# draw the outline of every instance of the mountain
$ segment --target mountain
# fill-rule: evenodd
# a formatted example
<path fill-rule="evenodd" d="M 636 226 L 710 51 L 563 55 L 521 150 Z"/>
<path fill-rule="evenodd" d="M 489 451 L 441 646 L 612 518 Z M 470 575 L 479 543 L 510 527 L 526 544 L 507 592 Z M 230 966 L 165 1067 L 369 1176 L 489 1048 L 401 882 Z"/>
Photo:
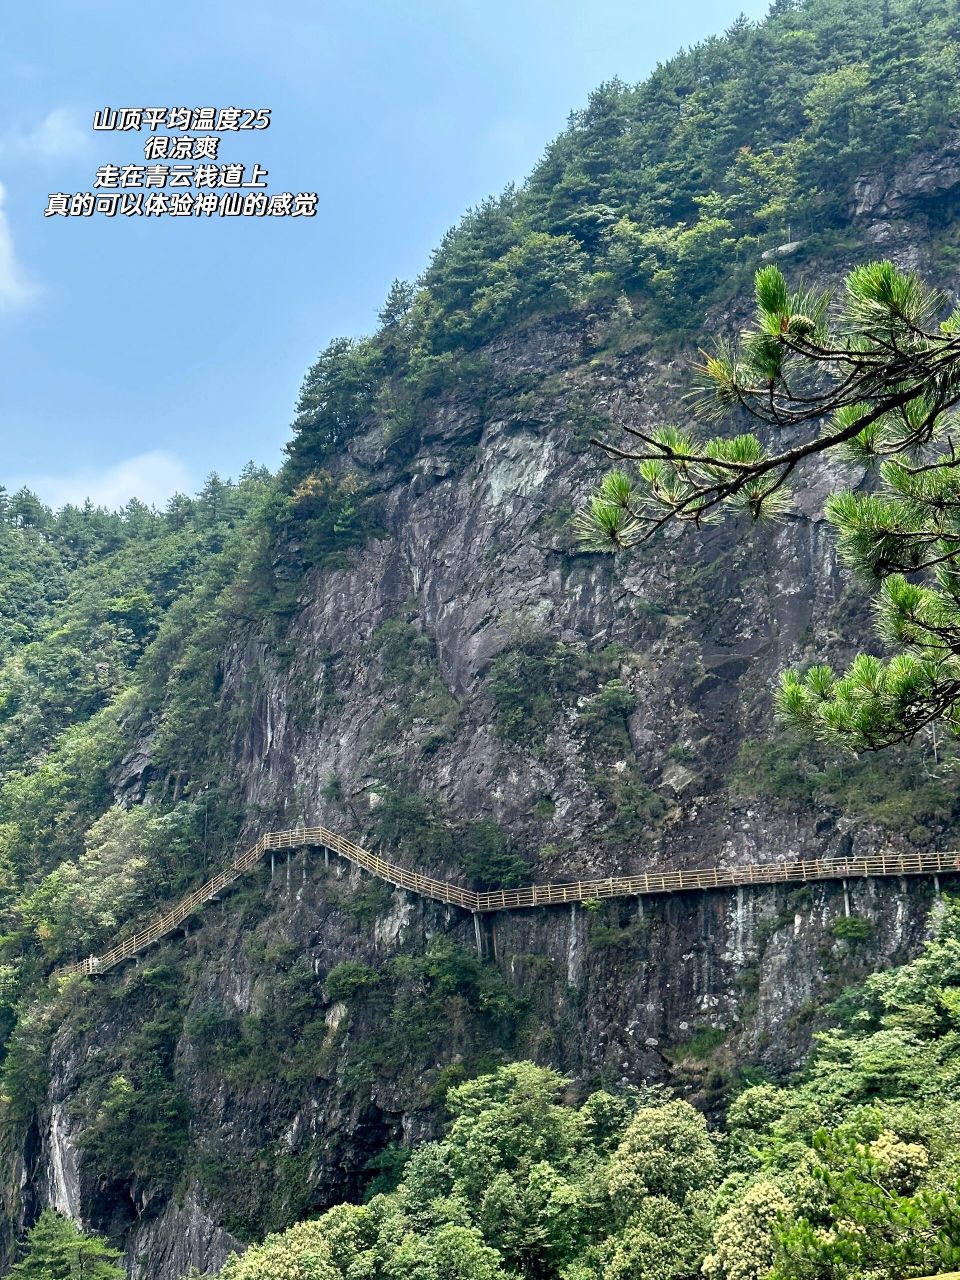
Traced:
<path fill-rule="evenodd" d="M 442 1133 L 447 1090 L 511 1060 L 530 1059 L 568 1074 L 579 1091 L 667 1083 L 716 1120 L 744 1084 L 798 1072 L 846 986 L 919 955 L 936 895 L 928 879 L 759 888 L 493 915 L 478 941 L 468 914 L 389 887 L 317 852 L 264 861 L 230 893 L 133 964 L 57 990 L 51 968 L 110 947 L 270 829 L 322 822 L 411 869 L 482 888 L 680 868 L 954 847 L 959 817 L 952 748 L 930 741 L 862 760 L 837 759 L 790 739 L 771 722 L 771 682 L 786 664 L 845 659 L 870 640 L 868 591 L 841 570 L 821 507 L 830 488 L 864 478 L 811 469 L 791 517 L 776 527 L 667 531 L 621 561 L 579 550 L 569 519 L 604 464 L 591 439 L 629 425 L 683 420 L 697 344 L 745 323 L 755 268 L 773 258 L 792 276 L 835 284 L 856 261 L 883 254 L 955 291 L 959 275 L 958 4 L 789 0 L 676 57 L 639 86 L 602 85 L 524 184 L 472 211 L 444 239 L 419 282 L 393 284 L 373 337 L 333 342 L 305 377 L 285 466 L 275 478 L 255 469 L 160 512 L 48 511 L 24 493 L 0 507 L 0 998 L 4 1248 L 50 1204 L 123 1246 L 130 1275 L 171 1280 L 330 1205 L 389 1182 L 405 1151 Z"/>

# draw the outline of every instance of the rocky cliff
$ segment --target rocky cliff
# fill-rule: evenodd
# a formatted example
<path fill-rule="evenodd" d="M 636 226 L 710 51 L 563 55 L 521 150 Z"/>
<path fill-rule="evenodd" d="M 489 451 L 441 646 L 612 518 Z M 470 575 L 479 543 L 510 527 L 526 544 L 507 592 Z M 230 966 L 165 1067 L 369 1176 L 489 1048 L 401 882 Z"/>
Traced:
<path fill-rule="evenodd" d="M 841 662 L 868 634 L 869 595 L 839 569 L 821 502 L 843 477 L 823 469 L 807 474 L 793 517 L 777 527 L 668 531 L 623 562 L 577 552 L 566 519 L 603 463 L 587 439 L 602 424 L 680 419 L 692 344 L 667 346 L 626 319 L 604 314 L 539 321 L 487 345 L 477 377 L 434 400 L 416 455 L 403 459 L 378 430 L 357 437 L 338 466 L 360 473 L 375 496 L 380 531 L 340 567 L 308 575 L 282 648 L 258 626 L 241 627 L 221 657 L 220 714 L 252 837 L 269 824 L 307 819 L 377 842 L 409 866 L 468 880 L 477 843 L 532 880 L 846 853 L 951 841 L 952 814 L 917 807 L 908 828 L 865 803 L 840 806 L 823 786 L 791 791 L 782 778 L 801 768 L 770 724 L 771 683 L 782 666 L 825 655 Z M 131 1276 L 174 1280 L 190 1266 L 212 1269 L 240 1242 L 366 1188 L 398 1150 L 438 1132 L 444 1085 L 502 1056 L 524 1055 L 563 1068 L 578 1084 L 664 1081 L 715 1109 L 744 1070 L 784 1076 L 799 1066 L 829 1000 L 858 975 L 912 955 L 923 935 L 935 890 L 924 881 L 745 890 L 516 913 L 486 921 L 478 958 L 472 919 L 370 881 L 335 860 L 301 853 L 253 872 L 247 883 L 145 959 L 69 995 L 58 1009 L 49 1088 L 17 1156 L 18 1220 L 50 1203 L 125 1242 Z M 874 246 L 947 282 L 935 249 L 960 185 L 954 152 L 857 185 L 848 248 L 822 263 L 796 252 L 797 272 L 833 280 Z M 150 1047 L 169 1098 L 153 1173 L 131 1178 L 109 1132 L 110 1092 L 132 1044 Z M 150 729 L 113 780 L 120 804 L 143 799 L 152 778 Z M 735 328 L 749 299 L 703 317 L 705 330 Z M 874 786 L 852 763 L 835 787 Z"/>

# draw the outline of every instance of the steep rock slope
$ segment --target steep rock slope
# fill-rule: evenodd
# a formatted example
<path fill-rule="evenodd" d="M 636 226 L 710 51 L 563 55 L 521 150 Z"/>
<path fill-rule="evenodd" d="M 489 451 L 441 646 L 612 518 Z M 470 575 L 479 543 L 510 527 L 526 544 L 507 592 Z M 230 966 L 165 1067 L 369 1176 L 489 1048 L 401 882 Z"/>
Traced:
<path fill-rule="evenodd" d="M 683 356 L 627 341 L 597 357 L 602 317 L 537 323 L 488 347 L 484 409 L 471 385 L 438 400 L 415 457 L 397 466 L 377 431 L 352 441 L 348 463 L 373 483 L 381 530 L 342 567 L 305 578 L 282 651 L 256 626 L 240 632 L 222 655 L 219 716 L 235 729 L 229 753 L 254 834 L 268 823 L 309 819 L 389 844 L 406 864 L 468 879 L 473 846 L 524 861 L 531 879 L 855 851 L 950 840 L 950 819 L 925 817 L 911 832 L 841 812 L 818 795 L 780 797 L 750 783 L 779 742 L 744 755 L 743 745 L 767 734 L 771 679 L 784 664 L 823 652 L 841 660 L 866 629 L 864 595 L 839 572 L 820 501 L 837 476 L 813 474 L 792 520 L 771 530 L 669 534 L 622 565 L 576 552 L 563 519 L 600 463 L 585 441 L 590 415 L 649 422 L 676 417 L 687 379 Z M 138 964 L 76 992 L 52 1044 L 49 1086 L 17 1159 L 23 1213 L 50 1202 L 125 1240 L 132 1274 L 165 1278 L 218 1263 L 236 1242 L 363 1189 L 392 1148 L 437 1132 L 443 1085 L 500 1055 L 526 1054 L 561 1067 L 582 1082 L 664 1079 L 716 1106 L 744 1063 L 782 1075 L 800 1064 L 823 1003 L 855 974 L 909 956 L 922 937 L 933 886 L 882 882 L 805 890 L 757 890 L 515 914 L 486 923 L 480 964 L 470 919 L 372 883 L 321 855 L 299 855 L 253 874 L 249 884 Z M 108 1092 L 133 1042 L 151 1042 L 172 1110 L 152 1169 L 131 1176 Z M 924 266 L 918 216 L 946 198 L 920 167 L 861 212 L 849 261 L 877 239 L 902 262 Z M 140 799 L 152 781 L 149 731 L 113 781 L 122 804 Z M 909 227 L 875 214 L 914 200 Z M 706 319 L 721 326 L 738 323 L 736 311 Z M 941 185 L 952 192 L 956 174 L 944 164 Z M 540 389 L 518 402 L 517 384 Z"/>

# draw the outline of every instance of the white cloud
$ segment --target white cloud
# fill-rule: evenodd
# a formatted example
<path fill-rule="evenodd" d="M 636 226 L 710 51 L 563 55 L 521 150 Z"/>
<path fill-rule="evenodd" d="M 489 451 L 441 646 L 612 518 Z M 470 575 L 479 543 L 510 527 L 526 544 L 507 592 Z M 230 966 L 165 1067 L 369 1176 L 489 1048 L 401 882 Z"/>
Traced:
<path fill-rule="evenodd" d="M 87 150 L 90 144 L 90 133 L 84 128 L 75 112 L 68 108 L 59 107 L 50 111 L 35 129 L 28 131 L 10 131 L 0 136 L 0 154 L 26 158 L 57 159 L 76 155 Z"/>
<path fill-rule="evenodd" d="M 194 480 L 184 463 L 169 451 L 154 450 L 129 458 L 105 469 L 83 468 L 69 475 L 38 474 L 17 479 L 7 486 L 12 492 L 24 486 L 36 493 L 46 504 L 56 509 L 66 504 L 82 505 L 88 498 L 96 506 L 117 509 L 135 497 L 148 504 L 162 506 L 174 493 L 191 491 L 195 487 Z"/>
<path fill-rule="evenodd" d="M 0 183 L 0 312 L 11 309 L 28 301 L 36 294 L 36 288 L 26 278 L 16 256 L 8 219 L 4 210 L 5 190 Z"/>

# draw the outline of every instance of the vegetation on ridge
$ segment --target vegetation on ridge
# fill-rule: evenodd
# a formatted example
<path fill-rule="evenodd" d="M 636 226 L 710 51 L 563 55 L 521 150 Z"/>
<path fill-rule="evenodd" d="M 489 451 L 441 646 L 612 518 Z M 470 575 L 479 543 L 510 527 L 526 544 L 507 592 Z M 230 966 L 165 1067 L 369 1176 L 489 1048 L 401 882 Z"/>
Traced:
<path fill-rule="evenodd" d="M 482 410 L 485 396 L 482 346 L 504 330 L 552 314 L 617 309 L 643 333 L 691 331 L 710 299 L 727 298 L 748 282 L 763 250 L 790 240 L 800 257 L 823 261 L 848 233 L 854 180 L 952 138 L 960 99 L 960 50 L 957 0 L 777 0 L 764 23 L 739 19 L 723 37 L 710 38 L 671 59 L 638 86 L 604 83 L 552 144 L 526 183 L 474 208 L 446 235 L 417 284 L 395 283 L 381 312 L 379 332 L 367 339 L 335 341 L 324 351 L 305 380 L 288 455 L 293 483 L 339 459 L 354 437 L 377 424 L 393 458 L 410 458 L 417 448 L 427 403 L 445 388 L 463 388 Z"/>

